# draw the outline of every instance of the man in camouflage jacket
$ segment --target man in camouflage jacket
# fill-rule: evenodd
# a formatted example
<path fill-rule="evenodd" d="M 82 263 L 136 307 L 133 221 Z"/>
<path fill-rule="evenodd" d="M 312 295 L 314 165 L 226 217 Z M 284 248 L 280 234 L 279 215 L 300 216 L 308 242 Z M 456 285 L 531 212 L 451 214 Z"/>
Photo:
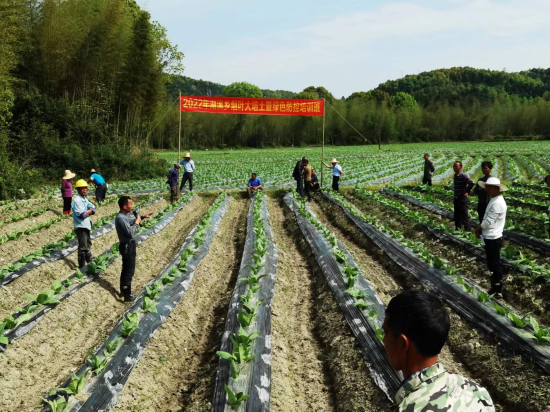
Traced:
<path fill-rule="evenodd" d="M 448 373 L 442 364 L 437 363 L 438 356 L 447 339 L 450 327 L 449 315 L 440 300 L 434 295 L 418 290 L 410 290 L 392 298 L 388 306 L 383 326 L 384 334 L 384 343 L 390 363 L 394 369 L 402 371 L 405 378 L 395 397 L 396 403 L 392 411 L 397 412 L 495 412 L 492 400 L 486 389 L 460 375 Z"/>

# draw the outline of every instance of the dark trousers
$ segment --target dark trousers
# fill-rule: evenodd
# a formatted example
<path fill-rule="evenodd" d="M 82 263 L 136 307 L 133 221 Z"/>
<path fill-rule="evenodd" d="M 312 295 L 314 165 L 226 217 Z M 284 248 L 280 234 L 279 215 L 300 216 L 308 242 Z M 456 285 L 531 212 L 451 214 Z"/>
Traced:
<path fill-rule="evenodd" d="M 311 192 L 312 190 L 311 181 L 305 181 L 304 184 L 305 193 L 307 197 L 308 200 L 311 200 Z"/>
<path fill-rule="evenodd" d="M 337 192 L 339 192 L 339 184 L 340 176 L 333 176 L 332 185 L 332 189 Z"/>
<path fill-rule="evenodd" d="M 486 255 L 487 257 L 487 264 L 489 269 L 492 273 L 491 280 L 491 288 L 490 293 L 493 294 L 495 293 L 500 294 L 502 293 L 502 288 L 503 270 L 500 258 L 500 251 L 503 246 L 503 239 L 502 237 L 498 239 L 484 239 Z"/>
<path fill-rule="evenodd" d="M 193 189 L 193 172 L 184 172 L 182 179 L 182 181 L 180 187 L 180 192 L 184 188 L 187 181 L 189 181 L 189 190 L 192 191 Z"/>
<path fill-rule="evenodd" d="M 71 210 L 71 207 L 72 197 L 63 197 L 63 215 L 70 214 Z"/>
<path fill-rule="evenodd" d="M 296 181 L 297 185 L 297 190 L 296 190 L 298 194 L 302 197 L 304 197 L 304 180 L 301 178 Z"/>
<path fill-rule="evenodd" d="M 78 265 L 81 270 L 86 264 L 91 262 L 92 258 L 92 253 L 91 249 L 92 245 L 90 230 L 81 228 L 75 230 L 78 242 Z"/>
<path fill-rule="evenodd" d="M 120 279 L 120 291 L 122 296 L 129 296 L 131 293 L 132 280 L 135 272 L 136 254 L 136 244 L 134 240 L 129 241 L 131 242 L 120 244 L 120 252 L 122 259 L 122 267 Z"/>
<path fill-rule="evenodd" d="M 471 232 L 471 228 L 468 213 L 468 198 L 465 196 L 454 197 L 454 214 L 455 226 L 457 230 L 462 228 L 466 231 Z"/>
<path fill-rule="evenodd" d="M 107 188 L 106 184 L 103 184 L 96 186 L 96 189 L 95 194 L 97 202 L 100 203 L 104 201 L 106 196 Z"/>
<path fill-rule="evenodd" d="M 172 203 L 177 200 L 177 183 L 176 185 L 170 186 L 170 195 L 171 203 Z"/>
<path fill-rule="evenodd" d="M 422 182 L 423 185 L 427 185 L 426 184 L 429 186 L 432 186 L 432 180 L 431 176 L 424 176 Z"/>
<path fill-rule="evenodd" d="M 485 204 L 485 207 L 478 207 L 478 210 L 477 210 L 479 222 L 480 224 L 484 221 L 483 220 L 486 210 L 487 206 Z"/>

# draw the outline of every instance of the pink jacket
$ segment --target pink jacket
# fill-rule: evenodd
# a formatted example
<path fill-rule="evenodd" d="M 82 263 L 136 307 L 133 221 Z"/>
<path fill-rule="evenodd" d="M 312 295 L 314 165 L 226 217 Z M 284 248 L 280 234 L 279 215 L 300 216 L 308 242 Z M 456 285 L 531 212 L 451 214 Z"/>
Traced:
<path fill-rule="evenodd" d="M 71 182 L 67 179 L 63 179 L 62 181 L 61 190 L 62 197 L 72 197 L 72 186 Z"/>

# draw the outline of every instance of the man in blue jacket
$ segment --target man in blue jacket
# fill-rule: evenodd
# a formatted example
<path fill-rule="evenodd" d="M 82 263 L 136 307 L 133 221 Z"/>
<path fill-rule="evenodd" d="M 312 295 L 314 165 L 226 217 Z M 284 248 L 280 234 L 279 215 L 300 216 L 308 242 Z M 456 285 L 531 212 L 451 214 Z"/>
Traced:
<path fill-rule="evenodd" d="M 174 167 L 170 170 L 167 176 L 167 182 L 170 187 L 171 197 L 171 203 L 172 203 L 176 200 L 177 200 L 178 193 L 177 191 L 178 187 L 179 173 L 178 171 L 180 167 L 178 163 L 176 163 L 178 162 L 174 163 Z"/>
<path fill-rule="evenodd" d="M 88 186 L 85 180 L 81 179 L 76 183 L 75 188 L 77 189 L 78 193 L 73 199 L 71 207 L 73 216 L 74 229 L 78 240 L 78 265 L 81 270 L 86 264 L 91 262 L 92 258 L 92 246 L 91 235 L 92 223 L 90 217 L 91 215 L 95 214 L 95 206 L 86 198 L 88 190 Z"/>

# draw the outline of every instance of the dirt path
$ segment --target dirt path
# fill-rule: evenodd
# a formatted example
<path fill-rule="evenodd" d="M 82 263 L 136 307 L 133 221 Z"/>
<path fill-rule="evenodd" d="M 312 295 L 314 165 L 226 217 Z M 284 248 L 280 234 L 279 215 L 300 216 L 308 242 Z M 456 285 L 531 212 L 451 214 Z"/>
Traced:
<path fill-rule="evenodd" d="M 74 273 L 78 267 L 78 252 L 74 252 L 63 259 L 42 265 L 37 268 L 30 271 L 0 290 L 0 319 L 14 312 L 17 307 L 21 307 L 29 302 L 22 297 L 28 294 L 35 295 L 43 290 L 48 289 L 53 281 L 57 279 L 62 280 Z M 93 240 L 92 249 L 93 256 L 97 256 L 104 252 L 119 240 L 115 229 L 107 234 L 99 237 Z M 143 214 L 150 212 L 157 213 L 168 205 L 167 200 L 161 200 L 155 204 L 139 210 Z M 185 213 L 193 207 L 192 204 L 188 204 L 181 213 Z"/>
<path fill-rule="evenodd" d="M 20 411 L 35 410 L 45 393 L 59 385 L 87 359 L 87 350 L 97 348 L 103 341 L 122 316 L 128 305 L 123 303 L 117 295 L 121 265 L 121 260 L 117 259 L 101 276 L 99 280 L 90 284 L 63 302 L 46 316 L 38 325 L 25 336 L 13 342 L 4 355 L 0 357 L 0 394 L 0 410 Z M 133 291 L 139 290 L 167 264 L 212 201 L 196 197 L 191 208 L 179 213 L 165 229 L 138 246 L 136 269 L 133 285 Z"/>
<path fill-rule="evenodd" d="M 47 229 L 43 229 L 37 232 L 6 243 L 0 246 L 0 265 L 11 263 L 39 249 L 48 244 L 62 239 L 64 235 L 74 227 L 72 216 L 55 224 Z M 105 206 L 101 206 L 97 208 L 96 214 L 92 217 L 92 221 L 96 222 L 103 217 L 108 216 L 118 210 L 118 206 L 116 202 Z M 139 202 L 147 197 L 141 196 L 135 201 Z"/>
<path fill-rule="evenodd" d="M 324 350 L 315 330 L 312 282 L 307 262 L 302 257 L 294 242 L 285 229 L 285 218 L 283 210 L 277 201 L 268 198 L 268 206 L 272 228 L 279 253 L 279 257 L 274 300 L 272 307 L 272 381 L 271 408 L 272 412 L 285 411 L 332 411 L 334 403 L 323 360 Z"/>
<path fill-rule="evenodd" d="M 219 349 L 229 302 L 238 273 L 246 232 L 246 217 L 249 201 L 232 199 L 208 253 L 199 264 L 188 291 L 168 319 L 149 342 L 143 356 L 132 373 L 122 392 L 115 410 L 134 411 L 209 411 L 218 360 L 215 352 Z"/>
<path fill-rule="evenodd" d="M 442 362 L 450 369 L 452 368 L 480 383 L 487 388 L 497 406 L 497 410 L 510 412 L 547 411 L 550 400 L 550 377 L 535 365 L 499 342 L 496 338 L 481 331 L 449 309 L 451 320 L 451 328 L 447 344 L 449 356 L 443 353 Z M 395 265 L 368 240 L 343 214 L 339 208 L 322 200 L 320 204 L 326 220 L 331 222 L 351 241 L 371 256 L 380 257 L 379 262 L 385 266 L 392 277 L 403 289 L 424 288 L 413 276 L 403 271 Z M 369 213 L 373 214 L 373 210 L 369 208 Z M 318 212 L 319 207 L 314 206 Z"/>

